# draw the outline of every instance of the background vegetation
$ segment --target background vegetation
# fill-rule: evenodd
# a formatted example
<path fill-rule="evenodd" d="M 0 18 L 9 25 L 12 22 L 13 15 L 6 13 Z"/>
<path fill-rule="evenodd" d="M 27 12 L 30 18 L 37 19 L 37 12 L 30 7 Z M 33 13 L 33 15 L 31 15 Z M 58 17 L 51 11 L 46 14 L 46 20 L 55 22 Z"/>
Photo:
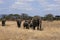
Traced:
<path fill-rule="evenodd" d="M 6 14 L 1 15 L 0 20 L 3 18 L 6 18 L 6 20 L 12 20 L 13 21 L 17 19 L 17 18 L 25 20 L 25 19 L 29 20 L 27 19 L 32 19 L 34 16 L 33 17 L 28 15 L 29 14 L 22 13 L 21 15 L 17 14 L 12 14 L 4 15 Z M 47 14 L 43 17 L 39 16 L 43 19 L 41 20 L 48 21 L 60 20 L 60 15 L 53 16 L 55 15 L 52 14 Z M 37 16 L 36 14 L 35 16 Z"/>

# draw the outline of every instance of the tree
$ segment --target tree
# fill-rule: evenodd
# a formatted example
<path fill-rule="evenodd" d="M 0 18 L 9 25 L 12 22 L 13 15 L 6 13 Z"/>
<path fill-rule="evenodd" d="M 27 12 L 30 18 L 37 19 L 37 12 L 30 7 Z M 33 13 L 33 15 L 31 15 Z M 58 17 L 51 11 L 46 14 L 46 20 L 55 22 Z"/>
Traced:
<path fill-rule="evenodd" d="M 14 18 L 14 14 L 10 14 L 8 15 L 7 15 L 6 19 L 9 20 L 16 20 Z"/>
<path fill-rule="evenodd" d="M 29 18 L 29 15 L 24 13 L 21 14 L 21 19 L 26 20 Z"/>
<path fill-rule="evenodd" d="M 8 16 L 4 14 L 3 13 L 2 18 L 6 18 Z"/>
<path fill-rule="evenodd" d="M 60 16 L 58 15 L 57 14 L 54 18 L 56 19 L 54 20 L 60 20 Z"/>
<path fill-rule="evenodd" d="M 46 14 L 44 18 L 46 19 L 44 20 L 53 21 L 54 17 L 52 14 L 47 14 L 47 16 Z"/>
<path fill-rule="evenodd" d="M 18 14 L 14 14 L 14 18 L 17 19 L 15 18 L 20 18 L 22 17 Z"/>

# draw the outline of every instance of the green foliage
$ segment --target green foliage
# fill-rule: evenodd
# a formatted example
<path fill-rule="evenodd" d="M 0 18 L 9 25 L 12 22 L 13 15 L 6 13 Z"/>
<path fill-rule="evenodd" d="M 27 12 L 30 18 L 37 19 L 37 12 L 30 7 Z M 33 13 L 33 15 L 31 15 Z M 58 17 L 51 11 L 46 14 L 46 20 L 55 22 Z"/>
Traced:
<path fill-rule="evenodd" d="M 52 14 L 47 14 L 46 16 L 45 14 L 44 20 L 51 21 L 53 21 L 54 17 Z"/>
<path fill-rule="evenodd" d="M 6 20 L 16 20 L 18 18 L 24 20 L 30 20 L 34 17 L 27 15 L 29 14 L 22 13 L 21 15 L 17 14 L 11 14 L 7 15 L 3 14 L 2 17 L 1 19 L 0 17 L 0 21 L 2 18 L 6 18 Z M 60 16 L 58 16 L 58 15 L 54 17 L 52 14 L 48 14 L 43 17 L 37 16 L 39 15 L 33 16 L 36 18 L 40 18 L 45 21 L 51 21 L 56 20 L 60 20 Z"/>
<path fill-rule="evenodd" d="M 15 19 L 16 18 L 20 18 L 21 16 L 18 14 L 14 14 Z"/>
<path fill-rule="evenodd" d="M 2 18 L 6 18 L 6 20 L 15 20 L 19 18 L 20 19 L 26 20 L 31 19 L 33 18 L 27 14 L 23 13 L 21 15 L 17 14 L 12 14 L 6 15 L 2 15 Z"/>
<path fill-rule="evenodd" d="M 55 16 L 55 20 L 60 20 L 60 16 Z"/>
<path fill-rule="evenodd" d="M 29 18 L 29 15 L 24 13 L 21 14 L 21 19 L 26 20 L 30 19 Z"/>

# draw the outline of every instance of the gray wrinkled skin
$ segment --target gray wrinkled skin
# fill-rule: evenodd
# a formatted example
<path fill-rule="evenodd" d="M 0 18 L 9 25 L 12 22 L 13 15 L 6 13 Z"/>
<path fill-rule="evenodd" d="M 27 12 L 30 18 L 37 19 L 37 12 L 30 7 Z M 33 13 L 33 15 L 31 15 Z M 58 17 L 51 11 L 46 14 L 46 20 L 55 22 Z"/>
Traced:
<path fill-rule="evenodd" d="M 42 21 L 40 17 L 33 17 L 32 20 L 33 27 L 34 31 L 37 26 L 37 30 L 41 30 Z"/>

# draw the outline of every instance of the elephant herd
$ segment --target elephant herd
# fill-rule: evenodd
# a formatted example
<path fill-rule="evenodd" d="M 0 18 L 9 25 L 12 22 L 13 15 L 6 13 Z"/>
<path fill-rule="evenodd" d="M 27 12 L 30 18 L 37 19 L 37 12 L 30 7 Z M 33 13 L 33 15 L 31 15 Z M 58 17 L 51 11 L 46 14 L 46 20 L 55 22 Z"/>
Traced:
<path fill-rule="evenodd" d="M 32 28 L 34 31 L 37 27 L 37 30 L 43 30 L 41 29 L 42 25 L 42 21 L 41 18 L 35 17 L 33 18 L 31 19 L 33 20 L 24 20 L 23 27 L 26 29 Z M 16 22 L 19 29 L 21 27 L 21 23 L 22 23 L 21 19 L 17 19 Z M 2 19 L 2 26 L 6 26 L 5 25 L 6 20 L 4 19 Z"/>

